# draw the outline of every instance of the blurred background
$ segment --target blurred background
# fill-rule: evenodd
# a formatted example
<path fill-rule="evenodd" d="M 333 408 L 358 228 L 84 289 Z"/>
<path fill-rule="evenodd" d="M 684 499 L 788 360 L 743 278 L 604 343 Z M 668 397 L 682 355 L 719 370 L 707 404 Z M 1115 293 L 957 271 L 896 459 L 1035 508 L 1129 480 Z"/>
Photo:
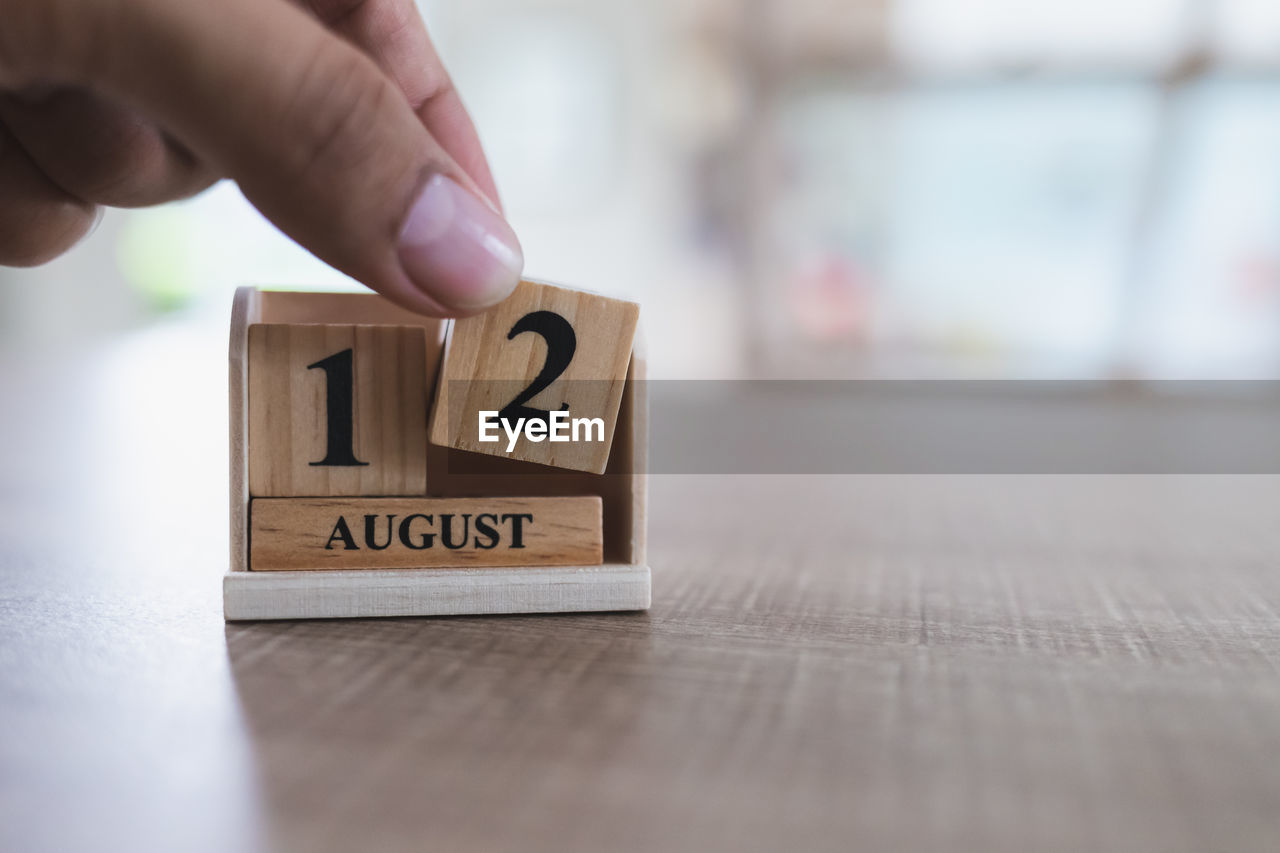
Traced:
<path fill-rule="evenodd" d="M 421 7 L 478 125 L 532 276 L 641 300 L 655 377 L 1280 378 L 1280 3 L 1270 0 L 673 0 L 428 0 Z M 225 183 L 193 200 L 146 211 L 111 211 L 91 238 L 65 257 L 36 271 L 0 269 L 0 331 L 8 348 L 64 350 L 157 325 L 224 336 L 231 292 L 239 284 L 350 288 L 351 282 L 292 245 Z"/>

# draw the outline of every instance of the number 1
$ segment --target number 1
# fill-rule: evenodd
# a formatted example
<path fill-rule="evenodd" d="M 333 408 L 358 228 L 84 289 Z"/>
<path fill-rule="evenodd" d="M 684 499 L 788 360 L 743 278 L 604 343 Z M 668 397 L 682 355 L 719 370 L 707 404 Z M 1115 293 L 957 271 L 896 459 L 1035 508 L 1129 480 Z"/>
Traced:
<path fill-rule="evenodd" d="M 326 390 L 327 451 L 323 460 L 308 464 L 316 466 L 352 467 L 369 465 L 356 458 L 354 450 L 354 392 L 353 349 L 349 348 L 309 365 L 308 369 L 320 369 L 325 372 Z"/>

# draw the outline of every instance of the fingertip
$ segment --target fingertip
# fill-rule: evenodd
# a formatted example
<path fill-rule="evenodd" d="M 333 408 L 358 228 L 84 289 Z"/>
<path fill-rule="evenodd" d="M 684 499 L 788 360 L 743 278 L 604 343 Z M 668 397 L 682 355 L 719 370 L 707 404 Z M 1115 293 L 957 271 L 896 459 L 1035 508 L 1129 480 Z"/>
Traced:
<path fill-rule="evenodd" d="M 50 181 L 34 164 L 19 145 L 0 127 L 0 217 L 0 266 L 31 267 L 47 263 L 73 247 L 95 229 L 102 216 L 102 209 L 69 195 Z"/>

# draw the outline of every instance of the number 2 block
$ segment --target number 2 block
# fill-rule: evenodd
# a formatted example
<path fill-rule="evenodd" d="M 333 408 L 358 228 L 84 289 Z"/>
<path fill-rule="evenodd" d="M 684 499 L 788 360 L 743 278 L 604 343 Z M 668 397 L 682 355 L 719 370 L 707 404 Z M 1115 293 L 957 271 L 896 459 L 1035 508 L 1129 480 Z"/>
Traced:
<path fill-rule="evenodd" d="M 448 337 L 431 423 L 432 444 L 592 473 L 605 472 L 632 350 L 639 310 L 635 303 L 524 280 L 506 301 L 482 314 L 454 321 Z M 484 412 L 494 413 L 486 430 L 481 422 Z"/>
<path fill-rule="evenodd" d="M 429 342 L 424 328 L 408 326 L 260 324 L 248 328 L 248 470 L 249 492 L 253 497 L 286 496 L 423 495 L 426 490 L 426 420 L 438 342 Z"/>

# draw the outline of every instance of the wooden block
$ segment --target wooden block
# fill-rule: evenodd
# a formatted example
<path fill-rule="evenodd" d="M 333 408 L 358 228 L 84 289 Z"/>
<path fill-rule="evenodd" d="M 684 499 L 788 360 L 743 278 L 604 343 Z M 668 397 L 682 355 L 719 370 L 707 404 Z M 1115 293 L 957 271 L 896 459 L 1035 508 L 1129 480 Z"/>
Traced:
<path fill-rule="evenodd" d="M 426 492 L 426 418 L 440 345 L 421 326 L 252 324 L 248 329 L 248 482 L 251 496 L 420 495 Z"/>
<path fill-rule="evenodd" d="M 431 442 L 436 445 L 592 473 L 605 472 L 618 418 L 618 410 L 631 357 L 639 309 L 637 304 L 525 280 L 505 302 L 480 315 L 455 321 L 449 333 L 431 422 Z M 495 412 L 517 431 L 521 423 L 540 422 L 543 440 L 537 440 L 539 430 L 521 431 L 512 448 L 503 427 L 496 426 L 497 441 L 481 441 L 480 412 Z M 553 412 L 563 412 L 565 431 L 572 438 L 575 420 L 582 424 L 577 440 L 553 441 L 545 436 Z"/>
<path fill-rule="evenodd" d="M 365 569 L 483 566 L 597 565 L 603 561 L 602 502 L 599 496 L 567 497 L 445 498 L 255 498 L 250 506 L 250 570 L 255 571 Z"/>

